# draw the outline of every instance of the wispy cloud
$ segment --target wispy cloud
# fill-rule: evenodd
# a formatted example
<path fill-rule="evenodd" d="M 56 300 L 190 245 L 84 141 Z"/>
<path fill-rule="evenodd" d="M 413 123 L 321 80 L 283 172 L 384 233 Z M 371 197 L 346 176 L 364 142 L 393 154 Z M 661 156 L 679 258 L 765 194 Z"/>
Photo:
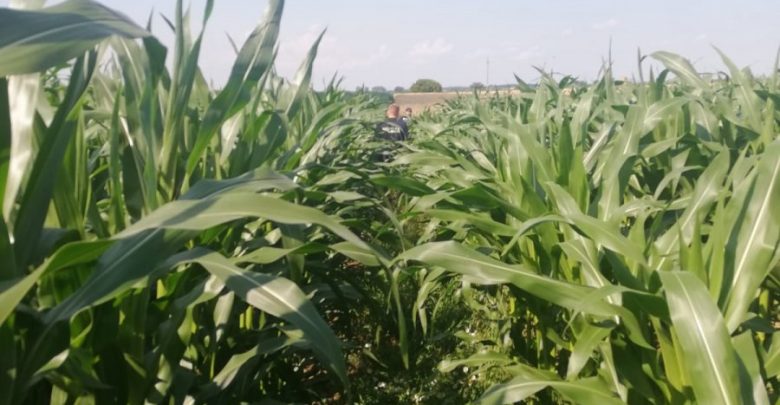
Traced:
<path fill-rule="evenodd" d="M 696 36 L 695 40 L 698 41 L 704 41 L 708 39 L 708 35 L 703 33 L 702 33 L 697 36 Z"/>
<path fill-rule="evenodd" d="M 442 38 L 437 38 L 433 40 L 426 40 L 415 44 L 409 53 L 409 56 L 419 57 L 440 56 L 448 53 L 452 51 L 454 47 L 453 45 Z"/>
<path fill-rule="evenodd" d="M 605 30 L 616 26 L 620 23 L 619 22 L 618 20 L 614 18 L 610 18 L 610 19 L 603 21 L 594 23 L 592 26 L 593 29 L 598 30 Z"/>

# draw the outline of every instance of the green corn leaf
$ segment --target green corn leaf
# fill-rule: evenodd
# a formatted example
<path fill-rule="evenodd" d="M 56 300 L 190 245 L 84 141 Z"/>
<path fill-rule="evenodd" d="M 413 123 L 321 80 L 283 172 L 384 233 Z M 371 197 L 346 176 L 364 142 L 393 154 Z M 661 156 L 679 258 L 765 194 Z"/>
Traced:
<path fill-rule="evenodd" d="M 735 64 L 721 51 L 716 47 L 715 49 L 724 63 L 728 67 L 731 78 L 736 84 L 737 90 L 737 99 L 741 106 L 741 110 L 746 117 L 748 125 L 754 130 L 758 132 L 762 131 L 761 101 L 754 90 L 754 85 L 745 74 L 737 68 Z"/>
<path fill-rule="evenodd" d="M 780 333 L 774 333 L 772 336 L 772 343 L 768 350 L 766 357 L 764 360 L 764 365 L 766 372 L 767 378 L 774 378 L 780 374 Z"/>
<path fill-rule="evenodd" d="M 294 78 L 292 88 L 293 94 L 286 109 L 286 115 L 289 121 L 294 119 L 298 112 L 305 97 L 310 91 L 310 85 L 313 66 L 317 53 L 319 45 L 325 33 L 324 29 L 319 35 L 310 48 L 304 60 L 298 70 Z"/>
<path fill-rule="evenodd" d="M 180 263 L 198 263 L 223 282 L 227 288 L 233 291 L 246 302 L 263 311 L 283 319 L 300 328 L 311 343 L 314 350 L 328 367 L 335 372 L 345 387 L 349 387 L 344 359 L 338 339 L 318 313 L 314 306 L 297 286 L 289 280 L 260 273 L 246 271 L 232 264 L 220 254 L 203 249 L 194 249 L 180 257 Z"/>
<path fill-rule="evenodd" d="M 610 317 L 620 315 L 630 318 L 629 314 L 605 302 L 598 294 L 593 296 L 598 290 L 557 280 L 541 275 L 522 265 L 509 265 L 465 247 L 455 242 L 431 242 L 410 249 L 398 256 L 395 260 L 412 260 L 422 262 L 429 265 L 442 267 L 448 271 L 458 273 L 484 285 L 491 285 L 505 283 L 512 284 L 538 297 L 563 307 L 595 315 Z"/>
<path fill-rule="evenodd" d="M 660 51 L 652 54 L 651 56 L 661 62 L 679 78 L 686 83 L 699 90 L 703 90 L 708 89 L 708 86 L 695 70 L 688 60 L 685 59 L 678 55 L 668 52 Z"/>
<path fill-rule="evenodd" d="M 272 354 L 294 344 L 300 344 L 299 340 L 288 336 L 263 339 L 256 347 L 246 351 L 232 356 L 224 366 L 220 370 L 218 374 L 214 376 L 213 381 L 202 388 L 202 392 L 198 397 L 199 401 L 207 401 L 218 395 L 240 379 L 241 375 L 250 373 L 259 361 L 260 356 Z"/>
<path fill-rule="evenodd" d="M 0 8 L 0 77 L 11 75 L 38 72 L 50 67 L 55 66 L 81 55 L 101 41 L 113 35 L 129 38 L 143 37 L 151 35 L 122 14 L 91 0 L 69 0 L 57 5 L 35 11 Z"/>
<path fill-rule="evenodd" d="M 550 378 L 550 376 L 536 375 L 531 374 L 518 376 L 509 382 L 491 387 L 475 404 L 484 405 L 513 404 L 524 400 L 544 388 L 551 387 L 568 399 L 584 405 L 616 405 L 624 403 L 617 395 L 610 390 L 604 382 L 597 378 L 584 379 L 571 382 L 566 382 Z"/>
<path fill-rule="evenodd" d="M 579 228 L 585 235 L 607 248 L 639 263 L 644 263 L 645 260 L 643 252 L 612 226 L 603 221 L 580 212 L 576 201 L 561 187 L 554 183 L 547 183 L 550 193 L 553 198 L 564 221 Z"/>
<path fill-rule="evenodd" d="M 352 242 L 344 241 L 331 245 L 330 248 L 339 253 L 359 262 L 364 265 L 370 267 L 378 267 L 383 264 L 381 260 L 377 258 L 377 255 L 372 251 L 359 246 Z"/>
<path fill-rule="evenodd" d="M 271 0 L 269 4 L 264 19 L 253 31 L 242 47 L 234 64 L 226 86 L 210 104 L 197 135 L 195 144 L 187 160 L 186 173 L 191 174 L 200 158 L 216 132 L 225 120 L 231 117 L 249 103 L 253 91 L 257 91 L 256 86 L 260 79 L 271 68 L 278 36 L 281 17 L 284 5 L 284 0 Z M 224 147 L 233 147 L 228 144 Z"/>
<path fill-rule="evenodd" d="M 756 291 L 777 262 L 776 252 L 780 243 L 780 141 L 776 141 L 767 147 L 758 164 L 756 177 L 747 201 L 743 206 L 741 214 L 742 220 L 735 228 L 727 249 L 727 258 L 732 258 L 733 262 L 727 259 L 728 266 L 725 272 L 732 285 L 727 289 L 728 295 L 725 316 L 729 330 L 734 331 L 744 318 L 750 303 L 754 300 Z"/>
<path fill-rule="evenodd" d="M 482 367 L 486 365 L 508 365 L 515 362 L 505 354 L 494 352 L 481 352 L 470 356 L 466 359 L 452 360 L 443 360 L 438 364 L 437 369 L 442 372 L 450 372 L 456 369 L 464 366 L 471 367 Z"/>
<path fill-rule="evenodd" d="M 622 203 L 623 194 L 628 183 L 628 178 L 634 162 L 634 158 L 638 152 L 640 138 L 645 132 L 647 110 L 643 107 L 631 106 L 628 112 L 622 129 L 614 139 L 610 153 L 602 155 L 605 163 L 601 181 L 601 198 L 599 202 L 599 217 L 607 222 L 611 220 L 617 207 Z"/>
<path fill-rule="evenodd" d="M 692 272 L 659 272 L 664 287 L 675 332 L 678 338 L 682 355 L 684 359 L 683 366 L 687 371 L 697 401 L 701 403 L 737 404 L 748 403 L 752 398 L 752 388 L 741 385 L 735 350 L 732 344 L 722 316 L 702 282 Z"/>
<path fill-rule="evenodd" d="M 14 227 L 15 251 L 18 266 L 27 266 L 38 243 L 54 189 L 56 180 L 67 146 L 77 130 L 76 114 L 80 108 L 81 100 L 88 86 L 97 63 L 97 55 L 91 52 L 87 59 L 79 58 L 73 69 L 64 102 L 59 107 L 51 124 L 46 130 L 45 137 L 33 164 L 26 187 L 21 197 L 20 207 Z"/>
<path fill-rule="evenodd" d="M 114 242 L 110 241 L 98 241 L 94 242 L 76 242 L 65 245 L 61 248 L 44 263 L 35 270 L 22 279 L 7 283 L 0 293 L 0 325 L 4 322 L 28 292 L 42 276 L 48 272 L 54 271 L 78 264 L 87 263 L 95 260 Z"/>
<path fill-rule="evenodd" d="M 753 338 L 751 333 L 744 333 L 733 338 L 732 341 L 739 359 L 741 372 L 740 375 L 743 387 L 752 386 L 752 403 L 758 405 L 769 405 L 769 399 L 767 393 L 766 384 L 761 373 L 760 364 Z"/>
<path fill-rule="evenodd" d="M 610 335 L 612 328 L 607 328 L 594 325 L 586 324 L 583 329 L 576 338 L 576 342 L 569 358 L 566 376 L 570 381 L 576 378 L 589 359 L 593 356 L 593 352 L 606 337 Z"/>
<path fill-rule="evenodd" d="M 487 215 L 474 214 L 460 211 L 437 209 L 430 209 L 424 211 L 426 215 L 448 221 L 462 221 L 479 229 L 494 235 L 507 236 L 513 236 L 517 233 L 516 229 L 507 225 L 494 221 Z"/>
<path fill-rule="evenodd" d="M 249 217 L 260 217 L 284 224 L 316 224 L 326 227 L 337 235 L 363 249 L 372 250 L 368 245 L 333 217 L 327 215 L 316 209 L 295 204 L 277 198 L 239 191 L 234 191 L 208 199 L 175 201 L 165 205 L 118 235 L 119 238 L 130 236 L 146 230 L 160 228 L 195 231 L 207 229 L 214 226 L 237 219 Z"/>
<path fill-rule="evenodd" d="M 706 213 L 715 202 L 723 188 L 723 183 L 729 170 L 729 157 L 727 152 L 723 151 L 716 156 L 699 178 L 693 191 L 690 201 L 675 226 L 670 229 L 655 242 L 658 253 L 657 260 L 653 264 L 655 268 L 662 269 L 667 266 L 673 250 L 679 247 L 679 239 L 681 235 L 684 243 L 689 244 L 696 225 L 697 217 Z"/>

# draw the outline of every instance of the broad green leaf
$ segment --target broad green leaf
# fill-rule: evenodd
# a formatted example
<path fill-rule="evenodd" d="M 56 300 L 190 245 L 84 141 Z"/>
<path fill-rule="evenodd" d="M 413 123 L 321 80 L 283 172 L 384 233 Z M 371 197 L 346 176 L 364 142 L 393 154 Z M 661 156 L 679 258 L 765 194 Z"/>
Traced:
<path fill-rule="evenodd" d="M 638 153 L 640 137 L 646 132 L 646 124 L 647 109 L 639 106 L 631 106 L 628 111 L 624 125 L 612 142 L 610 152 L 601 155 L 605 162 L 600 186 L 601 196 L 599 203 L 599 218 L 605 221 L 612 221 L 613 213 L 622 202 L 625 190 L 635 157 Z"/>
<path fill-rule="evenodd" d="M 569 194 L 561 187 L 553 183 L 546 183 L 562 217 L 566 222 L 577 227 L 587 236 L 601 245 L 611 250 L 639 263 L 644 263 L 645 259 L 642 251 L 618 231 L 615 227 L 608 223 L 599 219 L 581 213 L 577 204 Z"/>
<path fill-rule="evenodd" d="M 725 316 L 729 330 L 734 331 L 742 321 L 750 304 L 754 300 L 756 292 L 772 268 L 777 263 L 776 252 L 780 243 L 780 141 L 774 141 L 763 153 L 757 167 L 757 175 L 748 199 L 741 212 L 742 219 L 734 231 L 727 247 L 727 266 L 726 274 L 730 274 L 731 283 L 728 294 Z M 729 260 L 733 256 L 733 262 Z"/>
<path fill-rule="evenodd" d="M 769 405 L 769 401 L 766 384 L 762 376 L 760 364 L 753 339 L 752 334 L 748 332 L 735 337 L 732 340 L 735 349 L 740 362 L 741 377 L 743 386 L 752 386 L 752 403 L 758 405 Z"/>
<path fill-rule="evenodd" d="M 2 142 L 7 143 L 4 147 L 0 161 L 0 191 L 3 195 L 3 215 L 10 231 L 12 232 L 14 223 L 12 213 L 26 173 L 31 160 L 34 156 L 34 123 L 40 92 L 40 78 L 38 74 L 29 74 L 25 75 L 15 75 L 9 78 L 0 79 L 8 85 L 1 89 L 4 93 L 1 97 L 6 104 L 6 111 L 0 110 L 0 114 L 5 115 L 2 119 L 3 130 L 7 139 Z"/>
<path fill-rule="evenodd" d="M 708 86 L 695 70 L 688 60 L 685 59 L 678 55 L 669 52 L 659 51 L 650 55 L 654 58 L 660 61 L 679 78 L 684 82 L 699 90 L 704 90 L 708 88 Z"/>
<path fill-rule="evenodd" d="M 55 66 L 81 55 L 101 41 L 113 35 L 119 35 L 130 39 L 151 35 L 122 14 L 91 0 L 69 0 L 57 5 L 36 11 L 0 8 L 0 77 L 4 76 L 38 72 L 50 67 Z"/>
<path fill-rule="evenodd" d="M 232 260 L 235 263 L 245 263 L 268 264 L 275 262 L 291 254 L 305 254 L 321 252 L 327 250 L 326 246 L 313 243 L 308 243 L 302 245 L 290 248 L 263 247 L 253 251 L 245 255 L 237 257 Z"/>
<path fill-rule="evenodd" d="M 249 103 L 253 91 L 259 91 L 255 87 L 260 79 L 271 68 L 278 36 L 281 17 L 284 6 L 284 0 L 271 0 L 268 5 L 263 21 L 254 29 L 242 47 L 233 66 L 227 83 L 223 89 L 209 105 L 196 137 L 196 142 L 187 160 L 186 173 L 191 174 L 206 148 L 224 121 L 234 115 Z"/>
<path fill-rule="evenodd" d="M 370 181 L 375 184 L 402 191 L 412 196 L 422 196 L 435 193 L 435 191 L 425 184 L 411 177 L 391 176 L 378 176 L 370 178 Z"/>
<path fill-rule="evenodd" d="M 310 90 L 310 85 L 313 66 L 319 45 L 325 33 L 324 29 L 311 46 L 305 58 L 302 62 L 292 82 L 292 88 L 293 94 L 286 109 L 286 115 L 289 121 L 294 119 L 299 110 L 306 95 Z"/>
<path fill-rule="evenodd" d="M 642 132 L 647 133 L 653 130 L 660 122 L 669 117 L 673 117 L 676 112 L 680 111 L 681 107 L 690 101 L 690 100 L 685 97 L 676 97 L 656 102 L 649 106 L 644 117 L 643 130 Z"/>
<path fill-rule="evenodd" d="M 232 264 L 220 254 L 203 249 L 195 249 L 181 256 L 181 263 L 198 263 L 225 283 L 226 287 L 234 292 L 245 301 L 257 308 L 291 323 L 303 331 L 308 340 L 312 342 L 312 348 L 331 370 L 335 372 L 345 387 L 349 387 L 344 359 L 338 339 L 327 324 L 319 315 L 317 310 L 300 289 L 288 279 L 245 270 Z"/>
<path fill-rule="evenodd" d="M 341 242 L 331 245 L 330 248 L 341 254 L 359 262 L 364 265 L 370 267 L 377 267 L 383 264 L 382 263 L 374 252 L 357 245 L 352 242 L 344 241 L 346 242 Z"/>
<path fill-rule="evenodd" d="M 593 378 L 567 382 L 551 379 L 544 379 L 534 375 L 522 375 L 506 383 L 492 386 L 476 403 L 481 405 L 504 404 L 511 404 L 522 401 L 544 388 L 551 387 L 568 399 L 578 404 L 589 405 L 616 405 L 624 403 L 616 394 L 609 390 L 605 383 L 597 378 Z"/>
<path fill-rule="evenodd" d="M 11 235 L 1 214 L 0 217 L 0 267 L 0 283 L 14 278 L 20 276 L 16 264 L 15 256 L 12 243 L 11 242 Z"/>
<path fill-rule="evenodd" d="M 18 304 L 41 277 L 48 272 L 57 271 L 74 265 L 92 262 L 98 258 L 104 251 L 110 247 L 113 241 L 97 241 L 93 242 L 74 242 L 66 245 L 59 249 L 45 262 L 28 275 L 21 279 L 7 282 L 0 292 L 0 324 L 2 324 L 14 310 Z"/>
<path fill-rule="evenodd" d="M 591 288 L 560 281 L 541 275 L 522 265 L 509 265 L 465 247 L 455 242 L 432 242 L 415 247 L 399 255 L 396 260 L 414 260 L 461 274 L 481 284 L 489 285 L 504 283 L 512 284 L 534 295 L 566 308 L 584 311 L 595 315 L 608 316 L 615 315 L 614 309 L 604 302 L 593 302 L 585 308 L 583 302 L 587 296 L 595 290 Z"/>
<path fill-rule="evenodd" d="M 675 333 L 678 338 L 684 362 L 684 366 L 688 373 L 697 401 L 701 403 L 736 404 L 748 403 L 752 398 L 752 388 L 741 386 L 736 354 L 723 318 L 702 282 L 692 273 L 677 271 L 673 272 L 659 272 L 669 306 Z"/>
<path fill-rule="evenodd" d="M 487 215 L 484 215 L 452 210 L 436 209 L 429 209 L 424 211 L 425 215 L 429 215 L 433 217 L 448 221 L 461 221 L 476 228 L 494 235 L 503 236 L 514 236 L 518 232 L 512 227 L 493 220 Z"/>
<path fill-rule="evenodd" d="M 243 218 L 260 217 L 284 224 L 318 224 L 330 230 L 345 240 L 353 243 L 357 246 L 368 250 L 372 250 L 369 246 L 336 219 L 316 209 L 291 203 L 278 198 L 238 191 L 234 191 L 210 198 L 198 200 L 189 200 L 175 201 L 165 205 L 118 235 L 118 237 L 127 237 L 148 229 L 160 228 L 195 231 L 203 230 L 223 223 Z"/>
<path fill-rule="evenodd" d="M 45 138 L 35 158 L 26 187 L 21 196 L 19 212 L 14 227 L 15 249 L 17 264 L 23 268 L 27 266 L 38 243 L 54 189 L 56 180 L 67 146 L 77 130 L 76 117 L 80 108 L 81 99 L 87 89 L 97 62 L 97 55 L 91 52 L 88 58 L 79 58 L 74 67 L 63 103 L 59 106 L 51 124 L 46 130 Z"/>
<path fill-rule="evenodd" d="M 735 82 L 737 90 L 737 101 L 740 103 L 741 111 L 747 119 L 747 122 L 753 130 L 760 132 L 762 128 L 761 105 L 761 101 L 755 91 L 753 90 L 754 86 L 745 74 L 744 75 L 725 54 L 716 47 L 715 49 L 718 53 L 724 63 L 728 68 L 731 76 L 731 80 Z"/>
<path fill-rule="evenodd" d="M 576 338 L 575 344 L 568 361 L 568 365 L 566 377 L 570 381 L 576 378 L 589 359 L 593 356 L 593 352 L 606 337 L 610 335 L 612 328 L 601 327 L 595 325 L 585 324 L 583 329 Z"/>
<path fill-rule="evenodd" d="M 676 224 L 657 240 L 655 244 L 659 254 L 655 258 L 659 259 L 653 262 L 653 266 L 658 269 L 664 269 L 672 255 L 673 249 L 678 248 L 680 235 L 686 244 L 690 242 L 698 216 L 705 214 L 716 200 L 723 189 L 723 183 L 728 173 L 729 165 L 729 157 L 727 152 L 723 151 L 716 156 L 699 178 L 693 191 L 690 201 Z"/>
<path fill-rule="evenodd" d="M 197 397 L 201 401 L 206 401 L 218 395 L 223 392 L 232 384 L 236 381 L 237 377 L 241 374 L 250 372 L 257 364 L 260 356 L 271 354 L 276 352 L 296 343 L 296 339 L 286 336 L 263 339 L 260 344 L 249 350 L 232 356 L 224 366 L 220 370 L 218 374 L 214 376 L 213 381 L 202 388 L 203 392 Z"/>
<path fill-rule="evenodd" d="M 774 333 L 772 336 L 772 342 L 770 347 L 769 347 L 767 355 L 764 361 L 766 373 L 768 378 L 773 378 L 780 375 L 780 333 Z"/>

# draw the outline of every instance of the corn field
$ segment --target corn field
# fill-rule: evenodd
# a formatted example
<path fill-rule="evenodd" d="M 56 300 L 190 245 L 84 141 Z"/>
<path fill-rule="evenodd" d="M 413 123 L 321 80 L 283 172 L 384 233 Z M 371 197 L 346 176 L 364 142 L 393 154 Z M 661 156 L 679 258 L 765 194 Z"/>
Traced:
<path fill-rule="evenodd" d="M 546 74 L 532 87 L 518 80 L 519 94 L 466 95 L 414 118 L 411 141 L 398 145 L 375 139 L 372 130 L 384 107 L 368 95 L 345 93 L 336 78 L 321 92 L 310 87 L 320 34 L 291 80 L 279 76 L 274 68 L 284 1 L 272 0 L 256 28 L 239 47 L 228 81 L 220 90 L 209 86 L 198 66 L 203 32 L 193 32 L 182 0 L 161 30 L 173 30 L 176 41 L 168 49 L 145 27 L 92 0 L 71 0 L 41 9 L 36 1 L 15 1 L 0 10 L 0 321 L 0 404 L 391 403 L 462 404 L 780 404 L 780 138 L 780 74 L 758 77 L 722 55 L 723 71 L 711 76 L 698 73 L 684 57 L 662 51 L 638 57 L 638 80 L 616 81 L 608 64 L 591 85 Z M 215 2 L 208 0 L 202 23 L 206 26 Z"/>

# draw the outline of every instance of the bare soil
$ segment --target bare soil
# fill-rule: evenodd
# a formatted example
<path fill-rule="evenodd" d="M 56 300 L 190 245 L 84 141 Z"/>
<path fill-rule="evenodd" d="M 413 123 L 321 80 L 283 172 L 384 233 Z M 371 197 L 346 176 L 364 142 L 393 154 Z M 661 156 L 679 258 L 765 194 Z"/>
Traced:
<path fill-rule="evenodd" d="M 408 107 L 412 108 L 413 112 L 422 112 L 430 108 L 435 108 L 443 103 L 447 100 L 457 98 L 458 94 L 464 94 L 462 93 L 451 92 L 431 93 L 415 93 L 406 92 L 402 93 L 394 93 L 394 102 L 399 105 L 402 111 Z"/>
<path fill-rule="evenodd" d="M 410 107 L 414 113 L 421 112 L 430 109 L 434 109 L 438 108 L 448 100 L 456 98 L 460 95 L 469 96 L 473 93 L 469 91 L 461 92 L 420 93 L 405 92 L 393 94 L 394 102 L 400 106 L 402 113 L 405 108 Z M 480 97 L 488 97 L 494 94 L 494 91 L 485 91 L 480 93 Z M 498 90 L 501 95 L 509 93 L 516 94 L 518 90 Z"/>

